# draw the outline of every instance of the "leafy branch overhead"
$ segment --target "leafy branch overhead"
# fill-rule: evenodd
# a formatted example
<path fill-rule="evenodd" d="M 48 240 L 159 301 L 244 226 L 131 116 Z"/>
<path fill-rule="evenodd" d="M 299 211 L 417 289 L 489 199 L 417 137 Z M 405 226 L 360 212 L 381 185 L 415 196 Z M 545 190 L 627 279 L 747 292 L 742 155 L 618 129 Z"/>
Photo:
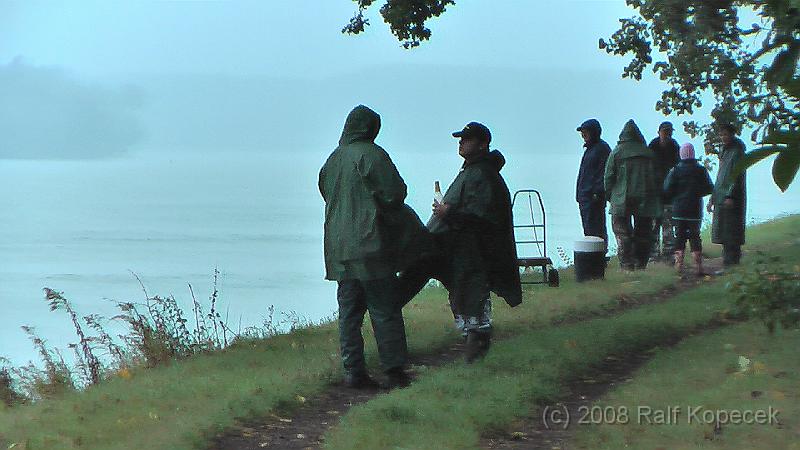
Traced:
<path fill-rule="evenodd" d="M 407 50 L 420 45 L 421 41 L 430 39 L 431 30 L 425 26 L 426 21 L 433 17 L 437 17 L 444 13 L 448 5 L 455 5 L 454 0 L 386 0 L 379 10 L 382 17 L 389 26 L 391 31 Z M 358 10 L 347 25 L 342 29 L 342 33 L 353 34 L 359 34 L 365 31 L 366 26 L 370 25 L 369 19 L 364 17 L 364 13 L 374 4 L 376 0 L 352 0 L 358 4 Z"/>
<path fill-rule="evenodd" d="M 599 46 L 609 54 L 621 56 L 631 55 L 632 59 L 624 69 L 622 76 L 639 80 L 648 68 L 670 86 L 656 103 L 656 109 L 666 114 L 692 114 L 710 94 L 715 104 L 711 113 L 713 121 L 753 129 L 751 139 L 763 146 L 747 158 L 741 170 L 771 155 L 777 154 L 773 167 L 773 179 L 781 190 L 785 190 L 793 180 L 800 165 L 800 79 L 797 74 L 800 57 L 800 0 L 627 0 L 627 4 L 638 12 L 637 16 L 620 20 L 621 27 L 607 40 L 600 39 Z M 707 147 L 717 143 L 711 125 L 688 121 L 684 125 L 691 135 L 705 135 Z"/>
<path fill-rule="evenodd" d="M 693 114 L 709 96 L 714 100 L 710 122 L 729 123 L 740 129 L 753 129 L 751 139 L 762 147 L 747 157 L 739 169 L 743 170 L 768 156 L 777 154 L 773 166 L 773 180 L 782 191 L 791 184 L 800 166 L 800 78 L 797 71 L 800 58 L 800 0 L 625 0 L 638 13 L 635 17 L 620 19 L 620 27 L 608 40 L 600 39 L 599 46 L 609 54 L 633 57 L 623 71 L 623 77 L 640 80 L 648 68 L 669 86 L 654 107 L 665 114 Z M 431 37 L 431 30 L 425 26 L 427 20 L 444 14 L 447 6 L 456 4 L 453 0 L 381 0 L 380 15 L 403 46 L 408 49 L 416 47 Z M 358 6 L 357 12 L 341 32 L 351 34 L 361 34 L 370 23 L 364 15 L 376 0 L 353 0 Z M 688 121 L 683 125 L 691 136 L 704 135 L 708 151 L 719 142 L 711 123 Z"/>

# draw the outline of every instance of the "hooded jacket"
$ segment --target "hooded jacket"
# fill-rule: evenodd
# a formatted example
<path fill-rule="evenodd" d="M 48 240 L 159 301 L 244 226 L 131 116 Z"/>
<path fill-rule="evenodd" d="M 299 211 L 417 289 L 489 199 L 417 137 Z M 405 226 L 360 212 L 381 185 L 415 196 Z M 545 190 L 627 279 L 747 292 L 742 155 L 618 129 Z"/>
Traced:
<path fill-rule="evenodd" d="M 521 303 L 521 288 L 514 237 L 510 193 L 500 171 L 506 162 L 500 151 L 494 150 L 472 161 L 464 163 L 459 173 L 447 189 L 443 201 L 451 206 L 443 219 L 433 216 L 427 226 L 446 247 L 456 245 L 461 247 L 457 253 L 445 248 L 445 254 L 469 254 L 464 260 L 448 260 L 446 269 L 454 279 L 467 279 L 472 271 L 484 271 L 488 276 L 491 290 L 503 298 L 511 307 Z"/>
<path fill-rule="evenodd" d="M 324 245 L 326 279 L 333 280 L 355 279 L 370 280 L 388 277 L 403 269 L 422 254 L 424 249 L 430 247 L 430 236 L 419 218 L 404 202 L 407 194 L 407 187 L 386 151 L 374 143 L 380 128 L 380 115 L 360 104 L 349 113 L 337 147 L 326 161 L 319 174 L 319 190 L 325 202 Z"/>
<path fill-rule="evenodd" d="M 576 187 L 576 202 L 581 203 L 592 202 L 595 197 L 601 201 L 606 197 L 603 181 L 603 176 L 605 169 L 607 159 L 611 151 L 610 147 L 605 141 L 600 138 L 602 129 L 599 122 L 594 119 L 589 119 L 581 124 L 580 129 L 587 129 L 591 135 L 590 141 L 584 144 L 585 150 L 581 160 Z"/>
<path fill-rule="evenodd" d="M 738 137 L 729 145 L 724 147 L 719 155 L 719 167 L 711 200 L 714 205 L 714 212 L 712 224 L 712 242 L 720 244 L 735 245 L 745 244 L 746 194 L 746 173 L 744 172 L 735 177 L 732 176 L 735 167 L 745 154 L 745 145 Z M 733 207 L 724 206 L 724 201 L 729 198 L 733 200 Z"/>
<path fill-rule="evenodd" d="M 612 215 L 622 215 L 631 214 L 642 217 L 657 217 L 661 215 L 662 209 L 660 200 L 662 187 L 657 181 L 653 155 L 645 144 L 645 140 L 638 127 L 633 120 L 629 120 L 625 125 L 619 137 L 619 141 L 610 155 L 605 169 L 604 183 L 610 204 Z"/>
<path fill-rule="evenodd" d="M 712 193 L 713 185 L 709 173 L 703 166 L 699 164 L 697 159 L 683 159 L 668 173 L 663 186 L 665 203 L 673 204 L 672 219 L 700 221 L 702 217 L 702 198 Z"/>

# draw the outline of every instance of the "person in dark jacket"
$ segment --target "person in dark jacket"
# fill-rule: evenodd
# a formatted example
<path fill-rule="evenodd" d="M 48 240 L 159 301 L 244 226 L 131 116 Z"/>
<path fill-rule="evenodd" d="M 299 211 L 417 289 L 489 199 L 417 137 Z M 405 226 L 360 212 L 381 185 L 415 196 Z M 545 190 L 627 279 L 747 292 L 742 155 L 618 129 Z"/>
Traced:
<path fill-rule="evenodd" d="M 606 197 L 603 180 L 607 160 L 611 150 L 609 146 L 601 137 L 601 124 L 595 119 L 587 119 L 577 129 L 581 134 L 584 141 L 584 152 L 581 160 L 576 189 L 576 200 L 579 206 L 584 235 L 602 237 L 607 243 L 608 239 L 606 221 L 605 201 Z"/>
<path fill-rule="evenodd" d="M 487 126 L 472 121 L 452 136 L 459 138 L 459 154 L 464 160 L 461 170 L 445 192 L 442 203 L 433 203 L 433 215 L 427 224 L 441 254 L 401 273 L 401 292 L 405 303 L 411 300 L 431 277 L 437 279 L 449 290 L 449 300 L 456 324 L 467 337 L 466 360 L 471 362 L 485 354 L 491 342 L 491 326 L 489 292 L 493 291 L 513 307 L 521 303 L 521 286 L 514 240 L 510 193 L 500 171 L 506 161 L 498 150 L 490 151 L 491 134 Z"/>
<path fill-rule="evenodd" d="M 733 125 L 724 124 L 719 126 L 719 135 L 722 142 L 722 148 L 719 154 L 719 166 L 711 202 L 708 206 L 709 213 L 713 211 L 712 232 L 712 243 L 723 244 L 723 266 L 729 266 L 739 264 L 741 256 L 741 247 L 745 242 L 746 186 L 746 174 L 743 170 L 738 176 L 732 175 L 737 164 L 745 156 L 745 144 L 736 137 L 737 131 Z"/>
<path fill-rule="evenodd" d="M 665 121 L 660 124 L 658 130 L 658 136 L 651 141 L 648 146 L 653 153 L 656 173 L 656 181 L 659 186 L 663 185 L 668 173 L 679 161 L 679 146 L 676 140 L 672 138 L 673 126 L 671 122 Z M 672 221 L 672 204 L 665 199 L 662 214 L 654 220 L 653 245 L 652 257 L 671 264 L 674 257 L 675 244 L 673 234 L 674 223 Z"/>
<path fill-rule="evenodd" d="M 685 143 L 680 147 L 679 152 L 681 160 L 668 174 L 663 185 L 665 203 L 669 202 L 672 206 L 672 217 L 674 225 L 675 247 L 675 265 L 679 273 L 683 272 L 685 247 L 687 240 L 689 241 L 697 276 L 703 275 L 702 244 L 700 234 L 700 228 L 702 220 L 702 198 L 712 193 L 713 189 L 713 184 L 706 168 L 700 164 L 696 158 L 693 144 Z"/>
<path fill-rule="evenodd" d="M 661 186 L 657 184 L 652 152 L 646 147 L 644 138 L 634 120 L 629 120 L 625 125 L 620 135 L 618 143 L 608 158 L 604 178 L 604 184 L 611 207 L 612 225 L 618 244 L 618 257 L 623 270 L 645 269 L 649 258 L 652 245 L 652 229 L 653 219 L 661 213 Z"/>
<path fill-rule="evenodd" d="M 337 295 L 341 352 L 345 374 L 344 382 L 347 387 L 366 388 L 377 386 L 367 371 L 364 358 L 364 345 L 361 330 L 365 313 L 369 311 L 381 363 L 388 378 L 387 388 L 409 385 L 409 378 L 404 368 L 407 356 L 407 344 L 401 308 L 399 304 L 396 273 L 404 269 L 415 260 L 408 255 L 420 255 L 428 247 L 430 236 L 416 214 L 404 204 L 407 187 L 386 151 L 374 143 L 380 128 L 380 115 L 360 104 L 349 113 L 338 146 L 328 158 L 319 174 L 319 189 L 325 202 L 324 247 L 326 279 L 338 281 Z"/>

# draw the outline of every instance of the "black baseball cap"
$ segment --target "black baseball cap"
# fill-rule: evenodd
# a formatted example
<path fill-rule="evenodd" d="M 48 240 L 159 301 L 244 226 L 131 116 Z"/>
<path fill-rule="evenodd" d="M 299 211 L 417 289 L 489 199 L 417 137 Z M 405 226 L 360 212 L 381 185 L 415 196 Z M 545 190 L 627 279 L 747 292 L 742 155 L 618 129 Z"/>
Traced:
<path fill-rule="evenodd" d="M 663 130 L 664 129 L 674 130 L 673 125 L 670 121 L 663 121 L 659 126 L 659 131 Z"/>
<path fill-rule="evenodd" d="M 491 133 L 489 129 L 484 125 L 480 123 L 476 122 L 470 122 L 461 130 L 452 133 L 452 136 L 458 138 L 462 137 L 471 138 L 477 138 L 491 142 Z"/>

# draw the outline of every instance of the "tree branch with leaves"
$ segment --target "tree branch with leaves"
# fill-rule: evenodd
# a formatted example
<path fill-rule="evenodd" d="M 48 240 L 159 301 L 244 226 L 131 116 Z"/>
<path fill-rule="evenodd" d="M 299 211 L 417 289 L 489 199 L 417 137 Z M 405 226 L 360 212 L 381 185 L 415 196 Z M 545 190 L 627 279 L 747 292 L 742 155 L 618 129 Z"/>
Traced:
<path fill-rule="evenodd" d="M 776 153 L 772 171 L 775 184 L 784 192 L 793 180 L 800 166 L 800 78 L 797 71 L 800 58 L 800 0 L 753 0 L 749 1 L 719 0 L 626 0 L 627 4 L 638 12 L 636 16 L 620 20 L 621 27 L 607 40 L 601 38 L 598 45 L 610 55 L 633 56 L 621 75 L 639 81 L 648 68 L 669 86 L 654 107 L 665 114 L 692 114 L 710 94 L 714 102 L 710 123 L 684 122 L 685 129 L 692 137 L 703 135 L 708 150 L 719 143 L 712 122 L 729 123 L 740 129 L 747 127 L 753 130 L 750 138 L 761 146 L 746 157 L 738 169 L 742 170 Z M 744 17 L 756 17 L 756 22 L 743 26 Z"/>
<path fill-rule="evenodd" d="M 388 24 L 392 33 L 401 43 L 404 48 L 409 49 L 419 46 L 421 42 L 430 38 L 431 30 L 425 26 L 426 21 L 445 12 L 447 6 L 456 4 L 454 0 L 386 0 L 379 10 L 384 22 Z M 346 26 L 342 29 L 343 33 L 356 35 L 364 32 L 366 27 L 370 25 L 369 19 L 364 17 L 364 13 L 374 4 L 376 0 L 353 0 L 358 6 L 357 12 Z"/>

